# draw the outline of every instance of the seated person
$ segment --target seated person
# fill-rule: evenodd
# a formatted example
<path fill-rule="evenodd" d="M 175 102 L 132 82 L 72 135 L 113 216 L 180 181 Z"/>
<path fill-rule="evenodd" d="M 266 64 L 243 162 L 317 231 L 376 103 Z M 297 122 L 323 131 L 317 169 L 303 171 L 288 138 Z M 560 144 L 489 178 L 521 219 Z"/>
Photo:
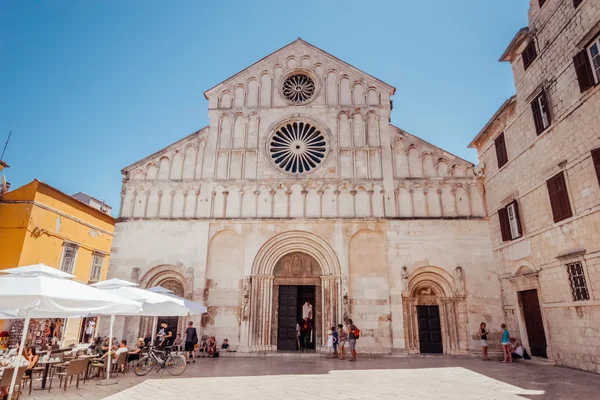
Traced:
<path fill-rule="evenodd" d="M 209 340 L 207 346 L 207 353 L 209 357 L 218 357 L 219 349 L 218 351 L 216 338 L 213 335 Z"/>
<path fill-rule="evenodd" d="M 224 339 L 222 344 L 221 347 L 222 350 L 229 351 L 229 346 L 228 339 Z"/>
<path fill-rule="evenodd" d="M 139 337 L 137 344 L 135 349 L 128 352 L 128 355 L 126 361 L 128 363 L 139 360 L 142 353 L 145 347 L 145 342 L 144 338 Z"/>
<path fill-rule="evenodd" d="M 122 340 L 119 345 L 118 349 L 115 352 L 114 358 L 112 361 L 114 366 L 116 364 L 120 354 L 127 353 L 130 351 L 127 347 L 127 342 L 126 340 Z M 120 372 L 124 372 L 124 370 L 125 364 L 120 364 L 122 365 L 118 365 L 118 368 L 122 371 Z"/>
<path fill-rule="evenodd" d="M 35 347 L 31 346 L 28 351 L 27 354 L 23 354 L 24 357 L 28 359 L 29 363 L 28 368 L 26 371 L 26 376 L 31 376 L 33 371 L 33 369 L 36 365 L 38 361 L 39 357 L 37 354 Z"/>
<path fill-rule="evenodd" d="M 512 358 L 515 359 L 520 359 L 522 358 L 528 360 L 531 358 L 524 347 L 520 344 L 518 340 L 514 338 L 511 338 L 510 340 L 512 348 L 511 353 L 512 351 Z"/>
<path fill-rule="evenodd" d="M 199 346 L 199 351 L 202 352 L 206 353 L 208 348 L 208 343 L 205 336 L 204 338 L 203 336 L 202 341 Z"/>
<path fill-rule="evenodd" d="M 177 334 L 177 336 L 173 344 L 173 350 L 176 351 L 182 351 L 183 349 L 183 345 L 182 341 L 181 334 Z"/>
<path fill-rule="evenodd" d="M 20 343 L 17 342 L 15 347 L 10 349 L 7 355 L 7 357 L 16 356 L 19 352 L 20 347 Z"/>

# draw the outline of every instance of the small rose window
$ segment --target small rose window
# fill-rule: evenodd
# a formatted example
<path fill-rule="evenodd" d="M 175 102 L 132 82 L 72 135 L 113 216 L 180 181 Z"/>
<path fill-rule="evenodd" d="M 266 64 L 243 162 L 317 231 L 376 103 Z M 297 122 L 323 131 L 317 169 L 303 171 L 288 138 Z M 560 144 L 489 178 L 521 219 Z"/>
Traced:
<path fill-rule="evenodd" d="M 303 104 L 311 100 L 316 91 L 316 87 L 315 83 L 311 77 L 304 73 L 296 73 L 289 76 L 283 81 L 282 88 L 282 92 L 285 98 L 289 101 L 296 104 Z"/>

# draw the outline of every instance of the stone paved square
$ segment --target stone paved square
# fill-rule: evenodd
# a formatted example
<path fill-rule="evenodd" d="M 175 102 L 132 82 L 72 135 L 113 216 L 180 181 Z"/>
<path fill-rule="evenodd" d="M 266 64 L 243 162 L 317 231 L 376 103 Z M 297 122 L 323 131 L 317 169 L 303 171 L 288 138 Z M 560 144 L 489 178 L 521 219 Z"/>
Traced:
<path fill-rule="evenodd" d="M 292 355 L 285 357 L 233 357 L 217 359 L 199 359 L 196 364 L 191 364 L 180 378 L 154 372 L 143 378 L 135 376 L 132 371 L 118 378 L 119 385 L 104 387 L 96 385 L 97 380 L 88 382 L 77 390 L 74 385 L 65 392 L 57 387 L 50 392 L 34 391 L 30 398 L 26 394 L 21 398 L 35 400 L 108 399 L 112 400 L 177 398 L 182 399 L 250 399 L 254 400 L 273 399 L 428 399 L 495 399 L 499 400 L 528 399 L 564 399 L 591 400 L 599 398 L 600 382 L 597 375 L 558 367 L 548 367 L 517 363 L 508 366 L 497 361 L 483 362 L 476 358 L 437 356 L 433 357 L 385 358 L 360 359 L 357 363 L 313 357 L 301 357 Z M 35 388 L 40 386 L 39 380 L 33 383 Z"/>

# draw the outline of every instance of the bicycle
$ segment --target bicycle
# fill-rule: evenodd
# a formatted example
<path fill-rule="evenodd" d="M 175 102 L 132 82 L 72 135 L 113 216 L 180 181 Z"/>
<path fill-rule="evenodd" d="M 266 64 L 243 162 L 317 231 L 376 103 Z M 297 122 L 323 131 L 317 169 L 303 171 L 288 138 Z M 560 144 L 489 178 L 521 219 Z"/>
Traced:
<path fill-rule="evenodd" d="M 162 350 L 157 349 L 153 346 L 150 346 L 147 355 L 141 358 L 135 367 L 134 372 L 137 376 L 145 376 L 158 365 L 157 373 L 164 369 L 166 369 L 172 376 L 179 376 L 185 371 L 187 364 L 185 357 L 178 353 L 174 353 L 169 351 L 171 347 L 169 346 Z"/>

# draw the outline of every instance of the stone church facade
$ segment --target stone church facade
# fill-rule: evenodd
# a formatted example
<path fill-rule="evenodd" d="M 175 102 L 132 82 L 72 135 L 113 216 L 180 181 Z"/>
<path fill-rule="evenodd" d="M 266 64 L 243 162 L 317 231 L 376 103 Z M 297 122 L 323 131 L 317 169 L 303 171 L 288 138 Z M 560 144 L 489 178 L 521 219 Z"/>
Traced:
<path fill-rule="evenodd" d="M 360 351 L 376 353 L 440 352 L 463 355 L 480 349 L 477 329 L 484 320 L 492 330 L 491 343 L 497 346 L 499 327 L 504 318 L 481 182 L 474 174 L 473 165 L 389 123 L 394 88 L 298 38 L 206 92 L 210 125 L 124 169 L 121 207 L 111 259 L 110 276 L 138 282 L 143 288 L 160 285 L 208 305 L 208 314 L 194 319 L 202 334 L 227 340 L 241 352 L 261 352 L 285 349 L 294 333 L 299 301 L 311 304 L 315 348 L 323 348 L 328 328 L 350 318 L 361 328 Z M 116 336 L 131 339 L 148 332 L 150 321 L 130 316 L 118 322 Z M 180 331 L 186 321 L 177 321 Z"/>

